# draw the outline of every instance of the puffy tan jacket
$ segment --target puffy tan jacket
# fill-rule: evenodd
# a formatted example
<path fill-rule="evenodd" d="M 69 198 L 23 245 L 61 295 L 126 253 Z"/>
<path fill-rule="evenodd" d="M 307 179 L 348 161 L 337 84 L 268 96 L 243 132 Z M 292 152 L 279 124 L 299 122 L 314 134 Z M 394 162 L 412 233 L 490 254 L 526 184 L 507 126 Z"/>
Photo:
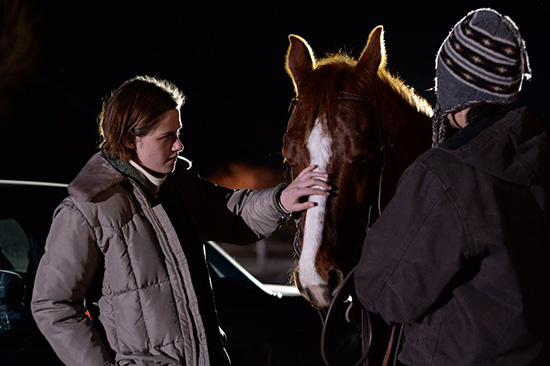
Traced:
<path fill-rule="evenodd" d="M 223 365 L 223 351 L 203 249 L 204 240 L 220 240 L 237 243 L 253 242 L 271 233 L 286 220 L 275 199 L 281 187 L 259 191 L 226 189 L 201 178 L 188 169 L 190 165 L 181 158 L 176 169 L 163 184 L 157 199 L 148 196 L 147 188 L 128 164 L 117 162 L 117 169 L 100 153 L 93 156 L 69 187 L 69 196 L 57 207 L 46 245 L 46 252 L 39 265 L 33 294 L 32 309 L 37 324 L 63 362 L 68 365 L 211 365 Z M 84 312 L 84 298 L 90 302 L 96 302 L 100 310 L 100 318 L 108 343 L 100 335 Z"/>
<path fill-rule="evenodd" d="M 550 329 L 550 300 L 546 294 L 550 286 L 548 271 L 550 264 L 550 149 L 548 133 L 540 119 L 523 107 L 486 120 L 472 123 L 444 143 L 422 155 L 406 171 L 401 178 L 395 195 L 367 235 L 355 279 L 358 298 L 368 311 L 379 313 L 388 323 L 404 323 L 404 338 L 398 360 L 407 365 L 479 366 L 484 365 L 548 365 L 548 337 Z"/>

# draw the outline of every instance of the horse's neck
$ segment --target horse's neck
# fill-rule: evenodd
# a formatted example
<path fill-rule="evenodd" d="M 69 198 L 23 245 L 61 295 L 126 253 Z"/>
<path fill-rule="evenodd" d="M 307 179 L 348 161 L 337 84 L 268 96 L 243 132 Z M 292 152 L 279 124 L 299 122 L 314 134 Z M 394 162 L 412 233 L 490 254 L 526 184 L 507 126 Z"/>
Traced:
<path fill-rule="evenodd" d="M 385 94 L 381 96 L 387 99 L 381 102 L 383 124 L 389 145 L 384 156 L 384 175 L 381 179 L 382 190 L 380 194 L 381 204 L 383 206 L 390 200 L 395 191 L 398 179 L 407 167 L 414 162 L 418 156 L 430 148 L 431 144 L 431 117 L 424 112 L 426 106 L 417 106 L 397 91 L 388 86 L 386 93 L 394 93 L 398 95 Z"/>
<path fill-rule="evenodd" d="M 398 143 L 402 150 L 411 152 L 411 155 L 419 155 L 431 147 L 431 117 L 426 113 L 429 113 L 429 105 L 414 104 L 419 102 L 414 102 L 414 95 L 408 95 L 409 92 L 400 93 L 388 86 L 391 90 L 388 92 L 398 94 L 392 98 L 388 97 L 387 101 L 383 106 L 383 111 L 385 127 L 389 138 L 392 142 Z"/>

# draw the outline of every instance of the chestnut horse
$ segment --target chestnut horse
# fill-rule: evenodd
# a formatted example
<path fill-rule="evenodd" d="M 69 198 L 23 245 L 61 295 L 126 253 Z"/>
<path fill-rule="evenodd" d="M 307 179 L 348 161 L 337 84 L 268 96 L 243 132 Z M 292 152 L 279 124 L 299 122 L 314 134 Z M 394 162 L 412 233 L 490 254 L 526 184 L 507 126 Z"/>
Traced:
<path fill-rule="evenodd" d="M 383 34 L 383 29 L 380 25 L 373 30 L 358 61 L 342 53 L 317 60 L 307 42 L 299 36 L 291 35 L 286 61 L 286 69 L 293 81 L 296 93 L 295 104 L 284 138 L 283 154 L 293 174 L 314 163 L 320 170 L 331 174 L 331 183 L 338 189 L 331 197 L 310 196 L 318 205 L 301 214 L 295 245 L 300 256 L 294 271 L 295 282 L 302 295 L 315 307 L 324 308 L 330 305 L 338 286 L 357 263 L 367 229 L 394 193 L 398 178 L 405 168 L 420 154 L 429 148 L 431 143 L 431 109 L 428 103 L 402 82 L 387 71 Z"/>

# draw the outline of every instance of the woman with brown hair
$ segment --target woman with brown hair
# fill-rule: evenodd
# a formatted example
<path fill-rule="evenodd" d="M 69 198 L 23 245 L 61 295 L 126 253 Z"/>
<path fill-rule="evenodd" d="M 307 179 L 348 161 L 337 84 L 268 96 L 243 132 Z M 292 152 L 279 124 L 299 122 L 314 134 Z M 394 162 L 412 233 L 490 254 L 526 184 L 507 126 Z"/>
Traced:
<path fill-rule="evenodd" d="M 137 77 L 125 82 L 105 102 L 99 120 L 101 151 L 93 156 L 69 186 L 69 195 L 57 208 L 46 244 L 46 252 L 40 263 L 31 307 L 38 325 L 62 361 L 69 365 L 150 364 L 175 365 L 223 365 L 229 363 L 223 347 L 203 246 L 206 239 L 237 243 L 252 243 L 270 234 L 286 221 L 292 212 L 308 209 L 312 203 L 301 200 L 305 195 L 328 195 L 327 174 L 313 172 L 314 167 L 307 168 L 290 184 L 260 191 L 227 189 L 201 178 L 190 169 L 191 163 L 178 155 L 184 149 L 178 137 L 181 129 L 180 109 L 185 99 L 180 90 L 168 81 L 150 77 Z M 94 315 L 93 327 L 85 313 L 85 299 L 89 309 L 98 309 L 100 327 Z"/>

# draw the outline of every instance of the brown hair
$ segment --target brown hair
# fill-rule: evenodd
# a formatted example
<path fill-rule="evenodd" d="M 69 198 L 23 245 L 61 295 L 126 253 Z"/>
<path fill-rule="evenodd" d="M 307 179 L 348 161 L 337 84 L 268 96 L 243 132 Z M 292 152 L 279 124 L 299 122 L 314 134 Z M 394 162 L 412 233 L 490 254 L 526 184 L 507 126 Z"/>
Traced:
<path fill-rule="evenodd" d="M 109 157 L 126 161 L 130 159 L 132 151 L 125 146 L 123 140 L 124 136 L 129 133 L 135 136 L 144 136 L 150 133 L 157 125 L 159 116 L 168 111 L 174 109 L 179 110 L 185 101 L 185 96 L 174 84 L 166 80 L 155 77 L 145 76 L 137 76 L 124 82 L 119 88 L 112 92 L 104 102 L 98 120 L 100 139 L 99 148 Z"/>

